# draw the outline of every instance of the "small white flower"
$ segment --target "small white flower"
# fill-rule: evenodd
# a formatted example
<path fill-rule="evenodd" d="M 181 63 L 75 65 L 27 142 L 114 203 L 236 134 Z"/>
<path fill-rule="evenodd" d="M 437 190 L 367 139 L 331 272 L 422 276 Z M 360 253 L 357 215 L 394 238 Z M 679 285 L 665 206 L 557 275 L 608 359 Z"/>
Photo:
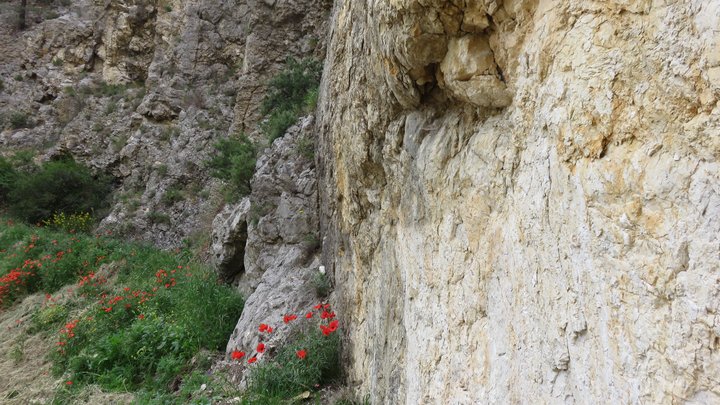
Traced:
<path fill-rule="evenodd" d="M 325 274 L 326 273 L 325 270 L 325 266 L 321 265 L 318 269 L 321 274 Z"/>

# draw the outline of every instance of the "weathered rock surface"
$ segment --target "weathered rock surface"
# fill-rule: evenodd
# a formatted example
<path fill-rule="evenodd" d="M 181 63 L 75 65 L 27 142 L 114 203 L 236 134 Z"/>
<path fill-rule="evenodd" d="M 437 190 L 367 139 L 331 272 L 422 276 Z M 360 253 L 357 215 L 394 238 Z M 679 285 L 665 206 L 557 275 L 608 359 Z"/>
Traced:
<path fill-rule="evenodd" d="M 232 281 L 236 275 L 244 271 L 245 248 L 248 236 L 248 216 L 250 209 L 250 202 L 249 198 L 245 198 L 238 204 L 225 206 L 222 212 L 217 215 L 213 221 L 212 226 L 211 248 L 213 256 L 212 257 L 213 264 L 221 279 L 227 282 Z"/>
<path fill-rule="evenodd" d="M 148 240 L 162 247 L 180 247 L 186 242 L 205 243 L 198 233 L 209 233 L 209 224 L 222 206 L 218 182 L 210 178 L 204 164 L 218 139 L 245 132 L 259 140 L 257 125 L 262 118 L 260 107 L 268 80 L 282 68 L 288 56 L 323 58 L 330 0 L 276 1 L 243 0 L 238 2 L 181 0 L 163 3 L 134 0 L 111 1 L 81 0 L 64 7 L 48 1 L 37 7 L 45 14 L 31 14 L 27 32 L 12 31 L 14 12 L 10 7 L 0 9 L 0 80 L 0 131 L 0 147 L 3 154 L 22 149 L 32 150 L 45 157 L 63 151 L 99 170 L 111 173 L 119 185 L 112 211 L 102 222 L 102 227 L 123 235 Z M 3 118 L 19 112 L 30 117 L 28 128 L 11 129 Z"/>
<path fill-rule="evenodd" d="M 319 300 L 311 282 L 318 270 L 320 263 L 318 236 L 319 229 L 318 214 L 317 184 L 314 161 L 302 147 L 313 143 L 315 138 L 313 117 L 307 117 L 298 125 L 291 127 L 286 135 L 274 142 L 257 164 L 257 171 L 253 178 L 246 223 L 237 225 L 236 229 L 247 228 L 244 269 L 237 277 L 239 288 L 247 298 L 244 310 L 227 345 L 227 351 L 253 349 L 261 339 L 270 348 L 279 347 L 287 339 L 295 323 L 283 324 L 283 316 L 290 313 L 297 314 L 310 308 Z M 260 333 L 257 326 L 262 323 L 270 324 L 276 330 L 271 334 Z"/>
<path fill-rule="evenodd" d="M 720 117 L 719 46 L 720 2 L 699 0 L 665 1 L 520 0 L 466 1 L 337 1 L 321 93 L 319 162 L 324 262 L 334 275 L 338 310 L 348 322 L 349 379 L 374 403 L 439 404 L 504 403 L 606 403 L 703 404 L 720 403 L 717 376 L 720 372 L 720 176 L 718 124 Z"/>

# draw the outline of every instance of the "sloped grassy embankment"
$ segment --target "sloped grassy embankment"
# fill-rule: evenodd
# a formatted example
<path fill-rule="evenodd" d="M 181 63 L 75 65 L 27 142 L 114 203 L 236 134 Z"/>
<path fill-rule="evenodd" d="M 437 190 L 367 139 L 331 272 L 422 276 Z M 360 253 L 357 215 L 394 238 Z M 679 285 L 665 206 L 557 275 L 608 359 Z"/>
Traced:
<path fill-rule="evenodd" d="M 215 275 L 203 266 L 190 262 L 185 255 L 168 253 L 149 247 L 119 241 L 107 236 L 82 235 L 29 226 L 0 218 L 0 341 L 5 355 L 0 357 L 0 403 L 65 403 L 78 401 L 96 403 L 166 403 L 209 402 L 197 389 L 208 379 L 205 375 L 214 355 L 223 348 L 243 307 L 243 300 L 232 288 L 217 283 Z"/>

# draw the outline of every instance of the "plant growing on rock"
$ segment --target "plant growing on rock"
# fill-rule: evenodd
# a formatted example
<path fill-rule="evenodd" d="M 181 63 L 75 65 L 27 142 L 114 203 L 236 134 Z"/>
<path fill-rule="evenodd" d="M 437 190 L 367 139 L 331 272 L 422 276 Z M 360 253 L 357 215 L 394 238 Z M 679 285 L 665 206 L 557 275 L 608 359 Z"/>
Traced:
<path fill-rule="evenodd" d="M 257 148 L 253 142 L 245 135 L 242 135 L 238 138 L 229 138 L 218 141 L 215 145 L 215 153 L 210 159 L 206 161 L 206 165 L 211 171 L 212 176 L 226 182 L 225 195 L 227 201 L 234 201 L 250 193 L 250 181 L 254 173 L 256 160 Z"/>
<path fill-rule="evenodd" d="M 319 85 L 322 69 L 320 63 L 310 58 L 299 60 L 289 58 L 285 69 L 269 81 L 268 92 L 262 104 L 262 112 L 268 116 L 262 127 L 270 142 L 284 135 L 285 131 L 297 121 L 298 117 L 314 108 L 317 100 L 317 89 Z"/>

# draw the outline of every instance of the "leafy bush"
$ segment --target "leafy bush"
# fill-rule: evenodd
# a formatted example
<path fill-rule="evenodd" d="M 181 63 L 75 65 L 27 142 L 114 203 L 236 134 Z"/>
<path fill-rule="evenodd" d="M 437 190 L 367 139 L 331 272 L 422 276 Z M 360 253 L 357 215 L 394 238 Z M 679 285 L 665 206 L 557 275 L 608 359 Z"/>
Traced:
<path fill-rule="evenodd" d="M 16 111 L 11 113 L 9 118 L 9 122 L 12 128 L 15 129 L 26 128 L 30 127 L 30 122 L 29 118 L 27 114 L 23 112 Z"/>
<path fill-rule="evenodd" d="M 185 199 L 185 197 L 182 191 L 176 188 L 170 187 L 172 188 L 168 188 L 161 198 L 162 201 L 165 205 L 170 206 Z"/>
<path fill-rule="evenodd" d="M 262 105 L 262 112 L 269 116 L 266 122 L 262 127 L 270 142 L 284 135 L 285 131 L 292 125 L 303 112 L 307 112 L 314 108 L 317 98 L 317 90 L 322 70 L 320 63 L 312 59 L 304 59 L 299 61 L 291 58 L 287 62 L 286 69 L 269 81 L 269 89 Z"/>
<path fill-rule="evenodd" d="M 154 211 L 152 211 L 148 213 L 147 217 L 148 221 L 154 224 L 171 224 L 171 218 L 166 214 L 160 212 Z"/>
<path fill-rule="evenodd" d="M 59 160 L 46 162 L 40 167 L 31 172 L 16 176 L 10 187 L 8 195 L 10 213 L 15 216 L 31 223 L 35 223 L 50 218 L 53 213 L 64 213 L 68 215 L 76 214 L 93 213 L 107 206 L 107 197 L 111 190 L 111 183 L 109 178 L 105 176 L 94 176 L 89 168 L 77 163 L 71 158 L 66 157 Z"/>
<path fill-rule="evenodd" d="M 9 161 L 1 156 L 0 157 L 0 204 L 7 203 L 7 196 L 16 180 L 17 173 L 13 164 Z"/>
<path fill-rule="evenodd" d="M 236 200 L 250 193 L 250 181 L 254 173 L 255 168 L 257 148 L 245 135 L 241 135 L 239 139 L 232 138 L 221 140 L 215 144 L 215 154 L 210 160 L 206 161 L 206 166 L 211 169 L 212 176 L 227 182 L 226 199 L 231 200 Z"/>

